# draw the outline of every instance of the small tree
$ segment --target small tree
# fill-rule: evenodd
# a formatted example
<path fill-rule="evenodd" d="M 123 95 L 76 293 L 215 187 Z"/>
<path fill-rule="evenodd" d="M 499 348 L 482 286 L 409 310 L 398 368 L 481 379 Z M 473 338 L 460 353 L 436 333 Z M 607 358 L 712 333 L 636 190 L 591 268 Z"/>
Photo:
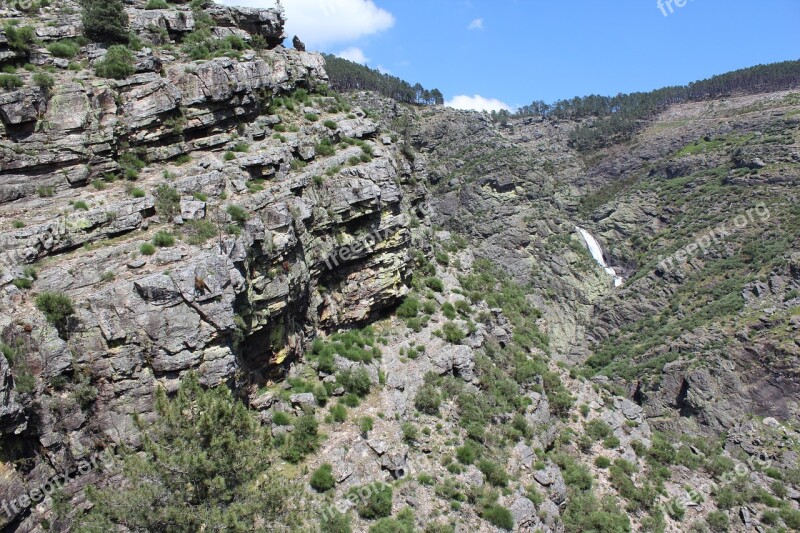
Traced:
<path fill-rule="evenodd" d="M 96 63 L 95 67 L 95 71 L 98 76 L 106 78 L 119 79 L 123 79 L 135 73 L 134 57 L 131 51 L 125 45 L 114 45 L 109 48 L 104 58 Z"/>
<path fill-rule="evenodd" d="M 130 531 L 244 531 L 267 530 L 277 526 L 294 527 L 304 518 L 297 507 L 301 490 L 298 484 L 277 474 L 272 467 L 273 459 L 269 437 L 254 415 L 223 386 L 212 390 L 204 390 L 193 373 L 184 379 L 175 398 L 169 400 L 162 388 L 156 394 L 156 411 L 159 417 L 151 427 L 144 429 L 142 454 L 130 453 L 123 457 L 123 482 L 102 491 L 88 491 L 94 507 L 77 528 L 79 532 L 116 531 L 120 527 Z"/>
<path fill-rule="evenodd" d="M 67 333 L 69 329 L 69 323 L 71 318 L 75 312 L 70 298 L 64 294 L 52 292 L 44 292 L 36 298 L 36 307 L 43 313 L 47 319 L 59 332 L 59 336 L 64 337 Z"/>
<path fill-rule="evenodd" d="M 82 0 L 83 11 L 82 15 L 84 34 L 89 38 L 95 41 L 111 43 L 128 43 L 128 16 L 123 7 L 121 0 Z"/>

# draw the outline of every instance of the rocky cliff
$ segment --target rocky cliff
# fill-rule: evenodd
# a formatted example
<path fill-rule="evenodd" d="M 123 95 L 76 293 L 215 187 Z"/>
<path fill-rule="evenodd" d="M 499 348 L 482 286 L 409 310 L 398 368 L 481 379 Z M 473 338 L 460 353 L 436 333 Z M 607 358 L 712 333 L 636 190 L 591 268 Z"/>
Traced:
<path fill-rule="evenodd" d="M 123 486 L 118 473 L 79 467 L 100 452 L 136 450 L 156 414 L 154 391 L 175 392 L 191 373 L 205 387 L 229 387 L 271 434 L 279 460 L 274 469 L 303 484 L 308 528 L 339 531 L 323 519 L 333 504 L 346 514 L 352 530 L 497 531 L 677 531 L 800 527 L 797 415 L 798 231 L 796 188 L 800 158 L 797 93 L 787 91 L 672 106 L 629 142 L 586 155 L 568 142 L 575 121 L 528 117 L 497 124 L 486 114 L 404 105 L 370 93 L 334 94 L 328 90 L 322 56 L 284 48 L 282 11 L 127 2 L 134 70 L 116 80 L 96 75 L 110 47 L 82 40 L 80 7 L 67 0 L 30 12 L 7 8 L 0 49 L 6 77 L 0 95 L 0 494 L 0 525 L 11 531 L 71 531 L 94 504 L 86 489 Z M 393 488 L 387 513 L 365 514 L 347 495 L 377 482 Z M 303 416 L 312 416 L 326 438 L 306 454 L 293 454 L 290 445 Z M 575 226 L 598 237 L 607 261 L 626 279 L 620 288 L 592 257 Z M 328 468 L 333 482 L 324 492 L 307 487 L 311 472 Z M 37 499 L 32 493 L 60 476 L 64 487 Z M 16 27 L 34 32 L 22 47 Z"/>

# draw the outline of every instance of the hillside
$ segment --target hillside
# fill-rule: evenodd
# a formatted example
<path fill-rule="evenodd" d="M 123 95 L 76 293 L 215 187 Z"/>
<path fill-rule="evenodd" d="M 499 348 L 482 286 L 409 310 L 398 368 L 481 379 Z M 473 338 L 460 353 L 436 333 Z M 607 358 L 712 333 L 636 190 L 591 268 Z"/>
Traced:
<path fill-rule="evenodd" d="M 128 25 L 106 24 L 104 40 L 86 35 L 85 5 L 57 0 L 2 12 L 0 119 L 0 523 L 5 531 L 544 531 L 800 531 L 800 435 L 797 428 L 800 285 L 798 182 L 800 178 L 800 90 L 789 75 L 773 85 L 648 105 L 633 128 L 600 144 L 576 145 L 576 135 L 608 114 L 525 113 L 502 117 L 441 107 L 439 93 L 311 52 L 283 48 L 283 11 L 137 0 L 94 7 L 124 8 Z M 582 231 L 596 239 L 609 266 L 624 279 L 620 287 L 593 257 Z"/>

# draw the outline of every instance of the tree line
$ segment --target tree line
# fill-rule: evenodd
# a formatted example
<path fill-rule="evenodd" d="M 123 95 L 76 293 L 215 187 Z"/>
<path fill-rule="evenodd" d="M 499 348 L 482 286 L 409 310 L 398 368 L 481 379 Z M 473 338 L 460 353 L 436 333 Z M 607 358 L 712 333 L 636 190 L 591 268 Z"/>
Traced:
<path fill-rule="evenodd" d="M 596 119 L 576 128 L 571 135 L 571 141 L 574 147 L 583 151 L 595 149 L 628 139 L 648 120 L 672 104 L 710 99 L 740 94 L 751 94 L 796 88 L 800 87 L 800 61 L 786 61 L 765 65 L 760 65 L 734 71 L 691 83 L 685 86 L 672 86 L 651 91 L 617 95 L 612 97 L 595 95 L 556 101 L 552 105 L 538 100 L 518 109 L 514 116 L 520 117 L 533 116 L 550 117 L 562 119 Z M 506 121 L 510 115 L 502 116 L 498 114 L 496 120 Z"/>
<path fill-rule="evenodd" d="M 323 54 L 326 62 L 326 72 L 328 72 L 330 88 L 340 92 L 363 90 L 375 92 L 403 103 L 422 105 L 442 105 L 444 101 L 443 94 L 437 89 L 428 90 L 418 83 L 413 85 L 395 76 L 389 75 L 361 64 L 328 54 Z"/>

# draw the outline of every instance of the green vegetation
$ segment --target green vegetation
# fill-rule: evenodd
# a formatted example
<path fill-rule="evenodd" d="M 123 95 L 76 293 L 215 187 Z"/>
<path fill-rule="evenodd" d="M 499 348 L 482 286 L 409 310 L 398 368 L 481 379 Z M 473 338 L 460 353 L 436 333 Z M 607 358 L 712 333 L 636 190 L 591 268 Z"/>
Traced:
<path fill-rule="evenodd" d="M 19 26 L 11 22 L 7 22 L 3 27 L 3 31 L 7 41 L 7 45 L 11 50 L 25 54 L 26 56 L 30 54 L 31 50 L 30 45 L 36 41 L 34 28 L 30 26 Z"/>
<path fill-rule="evenodd" d="M 304 518 L 297 505 L 302 491 L 298 484 L 278 474 L 273 467 L 274 455 L 268 434 L 244 404 L 236 400 L 226 387 L 205 390 L 195 375 L 184 377 L 176 397 L 169 399 L 162 387 L 157 390 L 155 407 L 158 417 L 153 424 L 140 424 L 143 434 L 142 451 L 126 453 L 121 457 L 124 482 L 105 490 L 90 489 L 87 494 L 94 505 L 80 523 L 77 531 L 112 531 L 123 525 L 129 529 L 141 531 L 199 531 L 205 529 L 223 531 L 250 531 L 262 528 L 297 526 Z"/>
<path fill-rule="evenodd" d="M 366 498 L 358 500 L 356 504 L 356 510 L 361 518 L 373 520 L 380 518 L 389 517 L 391 513 L 393 492 L 390 486 L 377 482 L 361 487 L 353 487 L 349 492 L 349 494 L 361 495 L 368 494 Z"/>
<path fill-rule="evenodd" d="M 44 72 L 36 72 L 32 77 L 33 84 L 42 89 L 46 92 L 49 92 L 55 85 L 55 79 L 50 75 Z"/>
<path fill-rule="evenodd" d="M 315 470 L 311 477 L 310 482 L 311 487 L 320 492 L 325 492 L 332 489 L 335 485 L 335 481 L 332 475 L 332 465 L 328 463 L 325 463 Z"/>
<path fill-rule="evenodd" d="M 82 200 L 77 200 L 79 201 L 76 201 L 72 204 L 74 209 L 79 210 L 88 211 L 89 208 L 87 203 L 86 202 Z"/>
<path fill-rule="evenodd" d="M 4 73 L 0 73 L 0 88 L 7 89 L 14 89 L 20 87 L 22 87 L 23 83 L 21 77 L 15 74 Z"/>
<path fill-rule="evenodd" d="M 161 184 L 156 188 L 155 195 L 155 209 L 158 214 L 166 223 L 171 221 L 180 213 L 180 195 L 174 187 L 166 184 Z"/>
<path fill-rule="evenodd" d="M 139 249 L 141 254 L 147 256 L 149 256 L 155 254 L 156 250 L 155 246 L 152 245 L 154 244 L 148 243 L 145 243 L 141 244 Z"/>
<path fill-rule="evenodd" d="M 156 246 L 160 248 L 173 246 L 175 244 L 175 240 L 174 236 L 170 233 L 166 231 L 159 231 L 154 235 L 152 239 L 152 243 Z"/>
<path fill-rule="evenodd" d="M 80 47 L 77 43 L 71 40 L 62 40 L 49 44 L 46 49 L 55 57 L 67 59 L 72 59 L 79 53 Z"/>
<path fill-rule="evenodd" d="M 234 204 L 229 204 L 226 209 L 226 213 L 230 216 L 234 223 L 238 224 L 239 226 L 243 226 L 245 222 L 249 219 L 249 215 L 246 210 L 242 207 L 238 205 Z"/>
<path fill-rule="evenodd" d="M 64 338 L 69 330 L 71 321 L 75 313 L 72 301 L 66 294 L 46 291 L 40 294 L 36 299 L 36 307 L 44 314 L 46 318 L 57 330 L 60 336 Z"/>
<path fill-rule="evenodd" d="M 334 353 L 352 361 L 368 363 L 375 358 L 379 358 L 381 354 L 380 350 L 376 345 L 375 332 L 370 326 L 361 330 L 352 330 L 334 334 L 325 339 L 317 338 L 312 344 L 310 359 L 318 361 L 320 371 L 331 373 L 335 372 L 334 363 Z"/>
<path fill-rule="evenodd" d="M 86 37 L 94 41 L 108 43 L 128 43 L 128 15 L 124 10 L 122 0 L 82 0 L 82 18 L 84 33 Z"/>
<path fill-rule="evenodd" d="M 324 54 L 326 71 L 330 78 L 330 85 L 333 90 L 343 92 L 354 90 L 364 90 L 373 91 L 403 103 L 416 104 L 435 104 L 440 105 L 444 103 L 443 94 L 437 89 L 430 90 L 424 89 L 419 83 L 413 86 L 397 77 L 385 74 L 360 64 L 328 54 Z"/>
<path fill-rule="evenodd" d="M 124 45 L 113 45 L 108 50 L 105 56 L 95 64 L 95 73 L 100 77 L 115 79 L 123 79 L 135 73 L 135 59 L 133 53 Z"/>
<path fill-rule="evenodd" d="M 183 233 L 187 238 L 187 242 L 192 245 L 201 245 L 217 235 L 217 229 L 213 223 L 208 220 L 202 219 L 200 220 L 190 220 L 186 221 L 183 227 Z"/>
<path fill-rule="evenodd" d="M 169 4 L 164 0 L 149 0 L 145 7 L 146 10 L 169 9 Z"/>
<path fill-rule="evenodd" d="M 510 531 L 513 530 L 514 524 L 513 517 L 510 511 L 506 508 L 496 504 L 491 504 L 484 508 L 481 513 L 481 518 L 502 529 Z"/>

